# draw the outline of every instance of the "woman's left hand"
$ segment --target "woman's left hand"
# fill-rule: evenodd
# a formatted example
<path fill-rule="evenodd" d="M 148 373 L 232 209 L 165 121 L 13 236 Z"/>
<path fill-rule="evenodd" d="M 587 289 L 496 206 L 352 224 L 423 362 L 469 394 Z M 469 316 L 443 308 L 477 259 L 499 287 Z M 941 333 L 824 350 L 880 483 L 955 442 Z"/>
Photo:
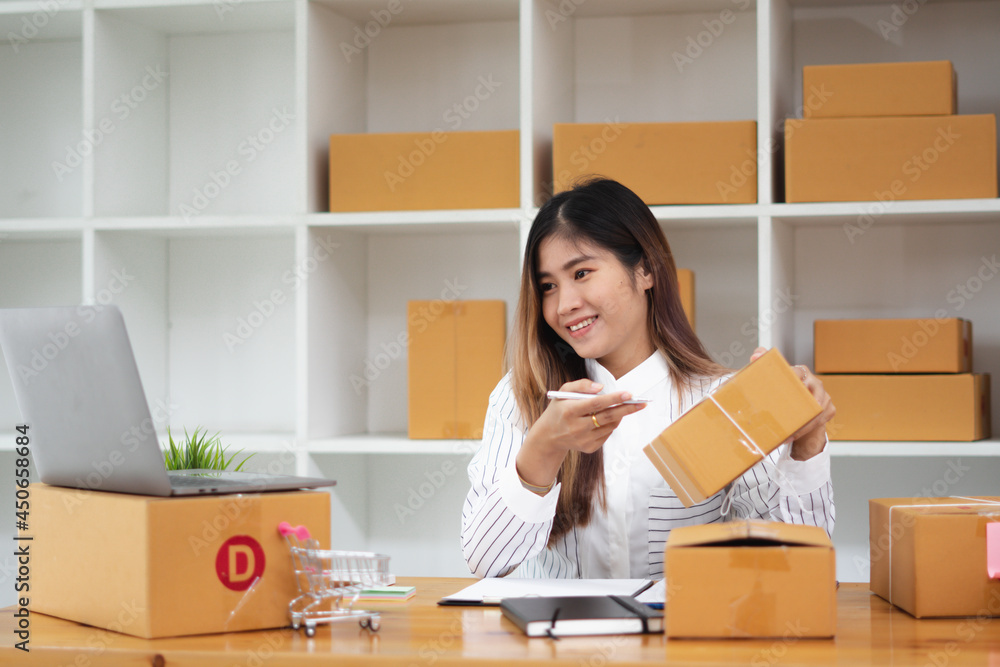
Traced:
<path fill-rule="evenodd" d="M 826 425 L 835 415 L 836 409 L 830 396 L 826 391 L 821 381 L 805 365 L 794 365 L 793 370 L 800 378 L 806 387 L 822 408 L 822 412 L 793 434 L 792 439 L 791 458 L 795 460 L 806 460 L 820 453 L 824 448 L 827 442 Z M 751 362 L 757 359 L 768 350 L 759 346 L 751 356 Z"/>

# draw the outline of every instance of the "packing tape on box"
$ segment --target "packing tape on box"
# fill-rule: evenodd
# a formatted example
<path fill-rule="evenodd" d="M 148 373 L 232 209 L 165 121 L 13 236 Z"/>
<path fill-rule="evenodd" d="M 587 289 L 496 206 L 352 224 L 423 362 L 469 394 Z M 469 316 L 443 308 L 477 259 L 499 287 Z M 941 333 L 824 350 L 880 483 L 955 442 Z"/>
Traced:
<path fill-rule="evenodd" d="M 263 527 L 263 517 L 262 504 L 259 500 L 260 495 L 256 493 L 248 494 L 234 494 L 233 501 L 237 508 L 235 516 L 231 516 L 222 509 L 222 515 L 228 517 L 231 522 L 226 531 L 220 538 L 223 543 L 238 537 L 249 527 Z M 266 550 L 260 550 L 258 554 L 254 549 L 244 545 L 231 545 L 227 552 L 226 571 L 230 577 L 234 574 L 231 569 L 239 567 L 241 554 L 244 560 L 244 568 L 253 571 L 259 566 L 262 572 L 267 572 Z M 226 632 L 239 618 L 239 614 L 262 588 L 263 576 L 256 576 L 238 599 L 223 626 Z M 262 563 L 256 563 L 257 557 L 265 561 Z M 220 563 L 216 563 L 217 569 Z"/>
<path fill-rule="evenodd" d="M 742 435 L 745 440 L 739 438 L 738 442 L 754 455 L 759 457 L 762 462 L 768 456 L 755 441 L 717 400 L 713 394 L 709 394 L 708 398 Z M 778 465 L 773 466 L 776 474 L 782 480 L 790 491 L 789 495 L 795 498 L 801 512 L 805 513 L 805 507 L 794 486 Z M 731 482 L 722 503 L 721 514 L 723 518 L 727 516 L 731 507 L 735 484 Z"/>
<path fill-rule="evenodd" d="M 773 628 L 777 614 L 777 594 L 765 592 L 760 581 L 755 579 L 753 590 L 730 603 L 730 636 L 749 638 L 759 634 L 754 628 L 766 627 Z"/>
<path fill-rule="evenodd" d="M 980 498 L 974 498 L 958 496 L 951 496 L 947 498 L 969 501 L 962 503 L 952 503 L 909 505 L 892 505 L 889 509 L 889 523 L 888 527 L 889 545 L 887 552 L 888 562 L 888 603 L 893 604 L 892 589 L 893 585 L 892 566 L 893 562 L 892 555 L 893 535 L 892 531 L 893 521 L 893 510 L 897 508 L 912 509 L 979 506 L 1000 508 L 1000 501 L 985 500 Z M 990 578 L 1000 578 L 1000 543 L 1000 528 L 989 528 L 1000 524 L 995 522 L 987 525 L 987 573 Z M 990 532 L 995 536 L 991 551 Z M 992 570 L 995 574 L 991 572 L 991 561 L 997 569 Z M 990 559 L 996 559 L 997 563 Z"/>

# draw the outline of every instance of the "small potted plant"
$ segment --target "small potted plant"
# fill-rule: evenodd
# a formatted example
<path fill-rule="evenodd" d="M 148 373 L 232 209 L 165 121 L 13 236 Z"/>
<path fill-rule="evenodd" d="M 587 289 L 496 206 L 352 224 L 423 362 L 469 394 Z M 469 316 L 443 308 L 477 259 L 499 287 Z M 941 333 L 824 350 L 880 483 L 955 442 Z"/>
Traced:
<path fill-rule="evenodd" d="M 163 453 L 167 470 L 207 469 L 214 470 L 226 470 L 235 457 L 241 453 L 242 449 L 227 456 L 227 451 L 229 447 L 222 444 L 218 432 L 212 436 L 207 436 L 207 430 L 203 431 L 198 426 L 189 436 L 185 428 L 183 441 L 175 442 L 168 426 L 168 447 Z M 233 470 L 240 471 L 252 454 L 243 459 Z"/>

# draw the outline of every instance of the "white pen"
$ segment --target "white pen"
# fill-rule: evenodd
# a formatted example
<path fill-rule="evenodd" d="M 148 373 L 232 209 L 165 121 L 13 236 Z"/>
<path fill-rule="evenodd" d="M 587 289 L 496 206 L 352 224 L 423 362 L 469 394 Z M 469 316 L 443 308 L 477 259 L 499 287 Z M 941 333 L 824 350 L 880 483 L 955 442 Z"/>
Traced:
<path fill-rule="evenodd" d="M 573 392 L 551 390 L 547 392 L 548 399 L 586 399 L 593 398 L 602 394 L 593 394 Z M 635 397 L 631 399 L 623 402 L 623 404 L 642 404 L 651 402 L 652 399 Z"/>

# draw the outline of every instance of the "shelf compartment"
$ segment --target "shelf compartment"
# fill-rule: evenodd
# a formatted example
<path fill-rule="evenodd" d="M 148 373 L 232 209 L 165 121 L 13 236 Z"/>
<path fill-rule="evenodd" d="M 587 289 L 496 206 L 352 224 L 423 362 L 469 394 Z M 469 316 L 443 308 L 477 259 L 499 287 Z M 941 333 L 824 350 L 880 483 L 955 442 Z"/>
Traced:
<path fill-rule="evenodd" d="M 1000 312 L 1000 265 L 996 264 L 1000 249 L 1000 215 L 995 214 L 991 222 L 954 220 L 942 215 L 936 224 L 876 224 L 857 236 L 844 226 L 799 226 L 792 229 L 793 286 L 794 304 L 790 314 L 795 333 L 790 359 L 812 366 L 813 356 L 813 323 L 816 319 L 927 318 L 963 317 L 972 321 L 973 372 L 1000 375 L 1000 331 L 995 313 Z M 1000 398 L 995 391 L 992 397 L 992 415 L 1000 414 Z"/>
<path fill-rule="evenodd" d="M 409 234 L 360 234 L 333 227 L 315 227 L 310 229 L 307 255 L 317 250 L 320 239 L 332 247 L 333 261 L 319 261 L 305 282 L 308 293 L 308 358 L 302 361 L 310 399 L 304 428 L 310 441 L 352 433 L 406 431 L 407 425 L 408 300 L 432 300 L 503 299 L 509 330 L 518 294 L 519 233 L 514 226 L 505 231 L 473 231 Z"/>
<path fill-rule="evenodd" d="M 402 5 L 402 11 L 380 24 L 372 16 L 386 9 L 373 3 L 324 2 L 310 4 L 306 56 L 309 65 L 307 84 L 309 93 L 308 148 L 309 209 L 314 212 L 328 212 L 329 135 L 337 133 L 365 133 L 506 130 L 519 128 L 518 3 L 512 0 L 493 3 L 437 3 Z"/>
<path fill-rule="evenodd" d="M 995 73 L 1000 67 L 1000 44 L 996 39 L 996 27 L 1000 21 L 1000 2 L 934 2 L 920 3 L 904 10 L 900 3 L 874 2 L 863 5 L 843 0 L 822 0 L 815 2 L 774 0 L 774 41 L 783 45 L 777 53 L 770 83 L 777 103 L 772 120 L 781 136 L 782 119 L 803 117 L 803 105 L 822 105 L 822 94 L 803 100 L 802 68 L 811 65 L 951 60 L 957 74 L 958 114 L 995 114 L 1000 106 L 1000 94 L 994 85 Z M 783 200 L 783 156 L 778 152 L 774 171 L 779 201 Z"/>
<path fill-rule="evenodd" d="M 618 123 L 756 120 L 756 47 L 756 3 L 700 3 L 669 1 L 632 3 L 590 2 L 579 6 L 532 0 L 530 43 L 527 71 L 534 74 L 528 106 L 532 128 L 530 144 L 534 171 L 530 197 L 534 206 L 543 203 L 553 190 L 552 153 L 553 123 Z M 587 174 L 587 165 L 581 165 L 579 175 Z"/>
<path fill-rule="evenodd" d="M 94 213 L 98 216 L 180 215 L 186 224 L 197 225 L 203 215 L 288 213 L 302 210 L 297 198 L 301 172 L 296 148 L 297 124 L 295 97 L 295 20 L 293 4 L 279 2 L 247 2 L 227 13 L 225 3 L 143 7 L 128 3 L 103 3 L 95 13 L 94 125 L 107 128 L 107 137 L 95 153 Z"/>
<path fill-rule="evenodd" d="M 176 430 L 199 427 L 214 432 L 295 432 L 296 299 L 291 284 L 295 266 L 294 235 L 290 229 L 252 235 L 220 231 L 191 235 L 180 229 L 176 234 L 139 231 L 99 231 L 95 233 L 92 299 L 98 303 L 116 303 L 123 311 L 154 423 L 163 433 L 168 423 Z"/>
<path fill-rule="evenodd" d="M 78 4 L 49 9 L 35 3 L 19 2 L 0 9 L 0 31 L 5 43 L 0 52 L 0 116 L 0 153 L 5 157 L 0 164 L 0 209 L 5 217 L 21 218 L 73 217 L 83 214 L 84 174 L 95 144 L 94 136 L 83 133 L 83 62 L 82 17 Z"/>

